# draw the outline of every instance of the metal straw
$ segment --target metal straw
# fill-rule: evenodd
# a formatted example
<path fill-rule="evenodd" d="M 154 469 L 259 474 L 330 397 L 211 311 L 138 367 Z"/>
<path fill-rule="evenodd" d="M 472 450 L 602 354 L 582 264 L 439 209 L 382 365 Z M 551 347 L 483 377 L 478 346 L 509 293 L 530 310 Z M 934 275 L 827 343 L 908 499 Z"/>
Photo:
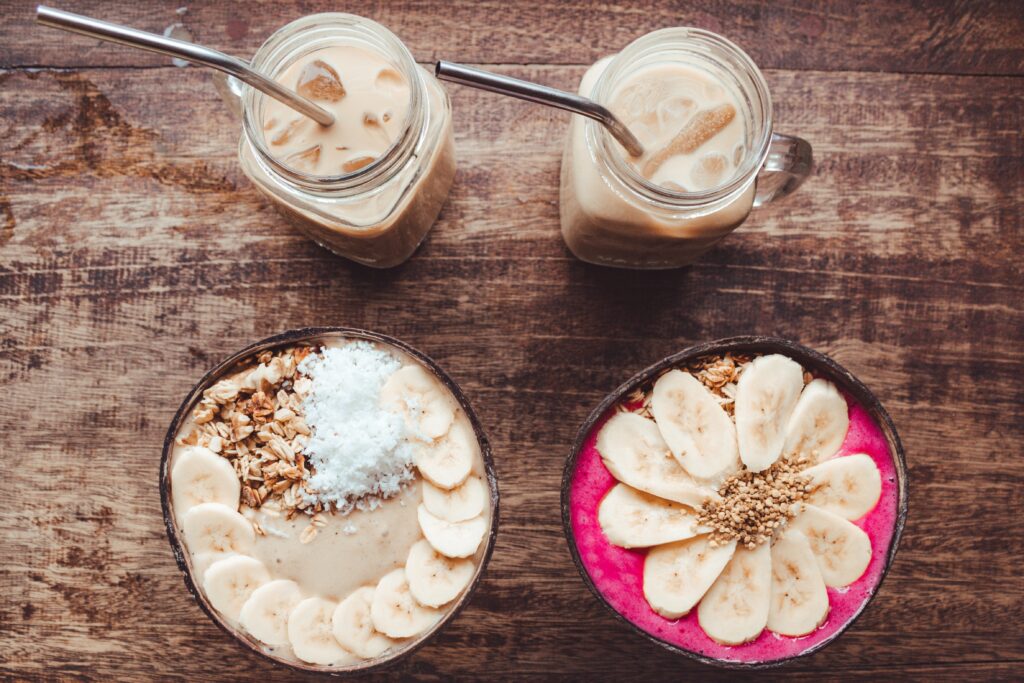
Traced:
<path fill-rule="evenodd" d="M 618 118 L 603 106 L 592 100 L 573 93 L 451 62 L 439 61 L 435 69 L 435 74 L 439 79 L 558 108 L 586 116 L 603 124 L 617 141 L 634 157 L 640 157 L 645 151 L 639 141 Z"/>
<path fill-rule="evenodd" d="M 242 81 L 293 109 L 325 126 L 333 125 L 335 119 L 331 113 L 250 68 L 244 61 L 218 51 L 192 43 L 147 32 L 40 5 L 37 9 L 36 21 L 43 25 L 174 57 L 222 71 Z"/>

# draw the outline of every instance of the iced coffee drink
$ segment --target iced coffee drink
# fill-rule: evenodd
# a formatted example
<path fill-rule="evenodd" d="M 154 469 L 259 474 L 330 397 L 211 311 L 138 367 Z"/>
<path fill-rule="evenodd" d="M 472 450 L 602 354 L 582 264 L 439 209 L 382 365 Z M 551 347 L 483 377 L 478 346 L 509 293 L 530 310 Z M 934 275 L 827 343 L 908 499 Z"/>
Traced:
<path fill-rule="evenodd" d="M 772 136 L 770 99 L 762 75 L 744 53 L 720 36 L 693 29 L 665 29 L 640 38 L 617 55 L 600 60 L 585 73 L 578 92 L 607 106 L 637 137 L 645 149 L 641 157 L 633 157 L 595 121 L 575 116 L 571 123 L 561 169 L 561 229 L 568 247 L 579 259 L 602 265 L 635 268 L 667 268 L 687 265 L 744 221 L 755 203 L 756 178 L 768 154 Z"/>
<path fill-rule="evenodd" d="M 274 35 L 257 54 L 255 64 L 284 86 L 293 89 L 335 115 L 335 124 L 325 127 L 252 90 L 244 100 L 245 132 L 239 149 L 244 171 L 285 217 L 323 246 L 354 261 L 376 267 L 396 266 L 412 255 L 436 219 L 447 196 L 455 171 L 450 108 L 447 95 L 435 78 L 416 64 L 403 44 L 385 28 L 367 19 L 341 14 L 307 16 Z"/>

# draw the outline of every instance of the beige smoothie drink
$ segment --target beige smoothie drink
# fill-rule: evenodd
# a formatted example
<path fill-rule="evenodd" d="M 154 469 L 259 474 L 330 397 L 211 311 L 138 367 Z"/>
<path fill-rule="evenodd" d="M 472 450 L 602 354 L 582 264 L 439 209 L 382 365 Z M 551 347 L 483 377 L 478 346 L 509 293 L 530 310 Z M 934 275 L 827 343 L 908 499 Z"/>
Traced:
<path fill-rule="evenodd" d="M 609 153 L 618 157 L 624 174 L 635 176 L 634 185 L 653 184 L 655 199 L 651 200 L 625 182 L 613 179 L 594 140 L 593 122 L 574 116 L 562 164 L 561 227 L 566 243 L 578 258 L 601 265 L 656 268 L 677 266 L 689 263 L 742 222 L 750 212 L 754 196 L 753 180 L 735 194 L 694 211 L 672 204 L 672 194 L 709 191 L 733 179 L 748 153 L 748 124 L 734 90 L 698 65 L 673 60 L 643 65 L 630 73 L 610 92 L 609 107 L 642 142 L 646 152 L 641 158 L 632 158 L 614 141 Z M 612 59 L 598 61 L 585 73 L 578 92 L 592 97 L 594 87 Z"/>
<path fill-rule="evenodd" d="M 296 346 L 262 354 L 255 362 L 213 385 L 182 428 L 169 464 L 173 516 L 188 555 L 193 580 L 222 621 L 276 658 L 333 668 L 358 667 L 389 658 L 427 635 L 459 601 L 477 573 L 491 521 L 491 501 L 481 449 L 468 417 L 448 390 L 426 367 L 397 349 L 364 341 L 346 341 L 322 347 Z"/>
<path fill-rule="evenodd" d="M 455 172 L 450 106 L 445 91 L 432 75 L 417 65 L 402 43 L 381 25 L 353 15 L 331 14 L 308 17 L 282 30 L 282 37 L 268 41 L 265 70 L 283 85 L 307 97 L 336 116 L 334 125 L 324 127 L 270 98 L 254 94 L 246 102 L 246 132 L 239 151 L 243 169 L 282 214 L 321 245 L 356 262 L 376 267 L 391 267 L 404 261 L 413 253 L 435 221 L 446 198 Z M 306 30 L 313 33 L 311 47 L 303 44 Z"/>

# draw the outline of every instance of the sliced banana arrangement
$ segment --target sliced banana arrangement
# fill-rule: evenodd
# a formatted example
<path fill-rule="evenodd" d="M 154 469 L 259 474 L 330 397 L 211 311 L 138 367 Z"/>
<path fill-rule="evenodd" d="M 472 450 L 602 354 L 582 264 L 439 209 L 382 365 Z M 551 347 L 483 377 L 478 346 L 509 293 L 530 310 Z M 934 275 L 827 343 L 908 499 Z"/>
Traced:
<path fill-rule="evenodd" d="M 780 636 L 797 637 L 811 633 L 827 620 L 830 606 L 828 589 L 842 589 L 863 577 L 873 556 L 870 536 L 856 523 L 875 508 L 881 496 L 881 475 L 869 454 L 840 454 L 850 426 L 848 401 L 830 380 L 812 377 L 799 363 L 779 353 L 750 357 L 726 354 L 667 371 L 630 397 L 601 428 L 595 443 L 606 469 L 618 481 L 598 504 L 597 521 L 610 544 L 644 551 L 643 594 L 651 609 L 666 619 L 676 620 L 695 610 L 699 627 L 720 645 L 735 646 L 754 640 L 766 629 Z M 426 521 L 432 536 L 456 535 L 431 515 Z M 435 501 L 430 507 L 439 512 L 444 509 Z"/>
<path fill-rule="evenodd" d="M 328 668 L 360 667 L 396 654 L 429 633 L 448 615 L 476 578 L 491 525 L 491 492 L 479 439 L 467 414 L 443 382 L 419 362 L 381 343 L 345 342 L 323 347 L 292 347 L 258 356 L 253 364 L 211 386 L 181 433 L 169 464 L 170 499 L 179 536 L 187 553 L 194 583 L 223 621 L 261 643 L 264 651 L 282 659 Z"/>

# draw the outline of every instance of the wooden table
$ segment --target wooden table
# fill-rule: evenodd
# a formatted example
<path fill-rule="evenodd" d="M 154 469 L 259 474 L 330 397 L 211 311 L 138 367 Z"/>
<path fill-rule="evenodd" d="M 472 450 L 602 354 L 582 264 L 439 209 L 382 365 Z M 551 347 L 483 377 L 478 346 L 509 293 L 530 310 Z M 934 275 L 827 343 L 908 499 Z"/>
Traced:
<path fill-rule="evenodd" d="M 814 144 L 817 171 L 796 196 L 764 209 L 693 267 L 671 272 L 615 272 L 573 260 L 558 235 L 557 184 L 567 114 L 452 87 L 459 172 L 442 216 L 414 259 L 388 272 L 372 271 L 332 256 L 284 224 L 240 172 L 236 157 L 238 129 L 202 70 L 173 67 L 164 59 L 34 27 L 30 2 L 0 1 L 0 365 L 5 399 L 0 447 L 0 677 L 18 679 L 287 680 L 289 673 L 247 653 L 214 627 L 187 594 L 164 534 L 156 472 L 164 430 L 187 389 L 212 363 L 251 341 L 287 328 L 351 324 L 401 337 L 434 357 L 464 386 L 494 442 L 502 492 L 502 526 L 493 560 L 473 603 L 437 641 L 400 666 L 394 674 L 432 678 L 539 678 L 731 680 L 737 677 L 670 654 L 632 634 L 591 597 L 570 561 L 558 515 L 562 465 L 578 424 L 605 393 L 641 367 L 695 342 L 747 332 L 788 336 L 832 355 L 874 388 L 902 432 L 911 471 L 910 519 L 898 558 L 870 610 L 836 644 L 784 670 L 795 679 L 865 676 L 932 680 L 1009 679 L 1022 675 L 1024 508 L 1024 284 L 1021 259 L 1024 186 L 1024 11 L 1019 2 L 939 2 L 915 11 L 896 0 L 881 2 L 542 3 L 350 2 L 343 7 L 389 25 L 424 63 L 445 57 L 571 89 L 590 62 L 654 28 L 689 24 L 725 33 L 749 51 L 772 85 L 778 130 L 802 135 Z M 246 56 L 274 29 L 305 14 L 341 7 L 324 1 L 249 6 L 175 2 L 73 2 L 65 7 L 158 32 L 180 21 L 198 41 Z"/>

